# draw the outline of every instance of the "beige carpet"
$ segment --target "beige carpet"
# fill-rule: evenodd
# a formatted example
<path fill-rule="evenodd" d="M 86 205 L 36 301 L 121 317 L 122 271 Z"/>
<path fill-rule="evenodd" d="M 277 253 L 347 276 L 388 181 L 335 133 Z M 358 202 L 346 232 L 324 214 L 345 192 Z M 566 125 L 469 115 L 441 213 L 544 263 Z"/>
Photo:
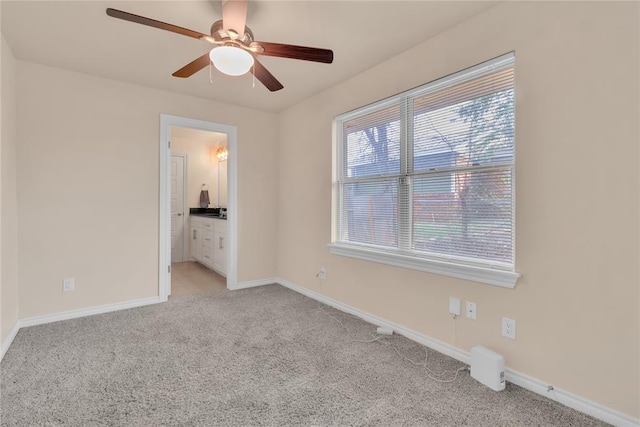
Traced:
<path fill-rule="evenodd" d="M 430 380 L 423 368 L 404 360 L 424 361 L 425 348 L 399 336 L 367 343 L 376 327 L 318 304 L 312 300 L 277 285 L 237 291 L 221 291 L 172 299 L 167 303 L 22 329 L 0 365 L 2 426 L 48 425 L 53 426 L 209 426 L 286 425 L 355 426 L 599 426 L 603 423 L 511 384 L 502 392 L 494 392 L 474 381 L 465 370 L 452 384 Z M 429 350 L 428 366 L 433 372 L 454 371 L 463 365 L 452 359 Z"/>

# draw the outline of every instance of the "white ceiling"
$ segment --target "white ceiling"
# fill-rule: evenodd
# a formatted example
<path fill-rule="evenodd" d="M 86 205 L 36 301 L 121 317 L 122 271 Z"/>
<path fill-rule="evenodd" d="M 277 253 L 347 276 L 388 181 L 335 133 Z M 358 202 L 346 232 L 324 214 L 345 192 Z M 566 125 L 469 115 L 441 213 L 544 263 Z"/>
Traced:
<path fill-rule="evenodd" d="M 214 70 L 212 86 L 208 67 L 187 79 L 174 78 L 171 74 L 211 48 L 209 43 L 161 30 L 108 17 L 104 9 L 111 7 L 208 34 L 212 23 L 222 17 L 220 1 L 11 1 L 1 0 L 2 33 L 19 59 L 141 85 L 277 113 L 392 57 L 492 6 L 497 2 L 468 1 L 250 1 L 247 24 L 252 29 L 256 40 L 328 48 L 334 50 L 334 63 L 330 65 L 282 58 L 261 57 L 261 61 L 284 86 L 283 90 L 271 93 L 257 81 L 253 89 L 251 74 L 238 77 L 225 76 Z"/>

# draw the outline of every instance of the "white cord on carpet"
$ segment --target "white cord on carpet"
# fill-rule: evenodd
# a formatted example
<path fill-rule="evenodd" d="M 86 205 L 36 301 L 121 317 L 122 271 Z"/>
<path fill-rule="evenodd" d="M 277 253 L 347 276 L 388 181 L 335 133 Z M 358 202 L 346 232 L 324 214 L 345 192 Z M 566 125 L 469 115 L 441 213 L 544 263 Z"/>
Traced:
<path fill-rule="evenodd" d="M 352 342 L 363 343 L 369 343 L 378 342 L 393 350 L 404 360 L 414 365 L 415 366 L 422 367 L 427 376 L 432 380 L 443 383 L 450 383 L 456 380 L 460 372 L 470 369 L 466 366 L 462 366 L 455 371 L 453 377 L 448 379 L 438 378 L 444 376 L 450 373 L 450 371 L 444 371 L 439 373 L 435 372 L 428 368 L 427 364 L 429 356 L 428 348 L 424 346 L 425 352 L 425 359 L 421 362 L 417 362 L 405 356 L 394 346 L 383 341 L 392 337 L 389 335 L 380 335 L 372 331 L 370 335 L 373 339 L 365 340 L 355 340 Z M 319 301 L 317 301 L 318 309 L 323 313 L 338 323 L 348 332 L 350 331 L 343 322 L 327 311 L 323 309 Z M 335 315 L 345 315 L 359 319 L 358 317 L 348 313 L 336 312 Z"/>
<path fill-rule="evenodd" d="M 323 313 L 340 324 L 348 333 L 349 331 L 347 327 L 346 327 L 342 321 L 323 309 L 320 304 L 321 303 L 317 300 L 316 299 L 317 303 L 318 309 Z M 347 313 L 335 313 L 338 314 L 347 315 L 352 317 L 356 317 L 352 315 Z"/>

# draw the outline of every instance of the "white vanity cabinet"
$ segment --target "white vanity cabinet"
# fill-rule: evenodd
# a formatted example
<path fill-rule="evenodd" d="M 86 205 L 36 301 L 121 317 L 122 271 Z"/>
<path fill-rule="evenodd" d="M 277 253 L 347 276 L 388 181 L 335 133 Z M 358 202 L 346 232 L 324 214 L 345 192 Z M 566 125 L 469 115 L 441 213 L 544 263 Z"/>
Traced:
<path fill-rule="evenodd" d="M 202 244 L 204 231 L 203 228 L 203 222 L 204 218 L 194 216 L 190 216 L 190 233 L 191 240 L 190 244 L 191 256 L 197 260 L 197 261 L 202 262 L 203 258 L 203 246 Z"/>
<path fill-rule="evenodd" d="M 226 276 L 226 251 L 227 253 L 226 244 L 226 220 L 214 220 L 213 247 L 213 268 L 217 271 Z"/>
<path fill-rule="evenodd" d="M 226 220 L 199 216 L 190 215 L 191 235 L 191 255 L 199 262 L 225 276 L 226 276 L 226 246 L 227 225 Z"/>

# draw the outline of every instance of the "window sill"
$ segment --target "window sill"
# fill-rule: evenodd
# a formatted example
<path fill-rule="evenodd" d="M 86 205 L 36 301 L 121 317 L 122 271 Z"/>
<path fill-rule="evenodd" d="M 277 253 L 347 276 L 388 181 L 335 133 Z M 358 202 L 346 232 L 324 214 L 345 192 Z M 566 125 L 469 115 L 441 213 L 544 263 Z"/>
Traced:
<path fill-rule="evenodd" d="M 394 254 L 373 249 L 367 248 L 361 248 L 335 243 L 328 244 L 329 249 L 332 254 L 401 267 L 458 278 L 506 288 L 514 288 L 520 274 L 515 272 L 508 271 L 476 266 L 465 265 L 448 262 L 424 259 L 409 256 L 400 254 Z"/>

